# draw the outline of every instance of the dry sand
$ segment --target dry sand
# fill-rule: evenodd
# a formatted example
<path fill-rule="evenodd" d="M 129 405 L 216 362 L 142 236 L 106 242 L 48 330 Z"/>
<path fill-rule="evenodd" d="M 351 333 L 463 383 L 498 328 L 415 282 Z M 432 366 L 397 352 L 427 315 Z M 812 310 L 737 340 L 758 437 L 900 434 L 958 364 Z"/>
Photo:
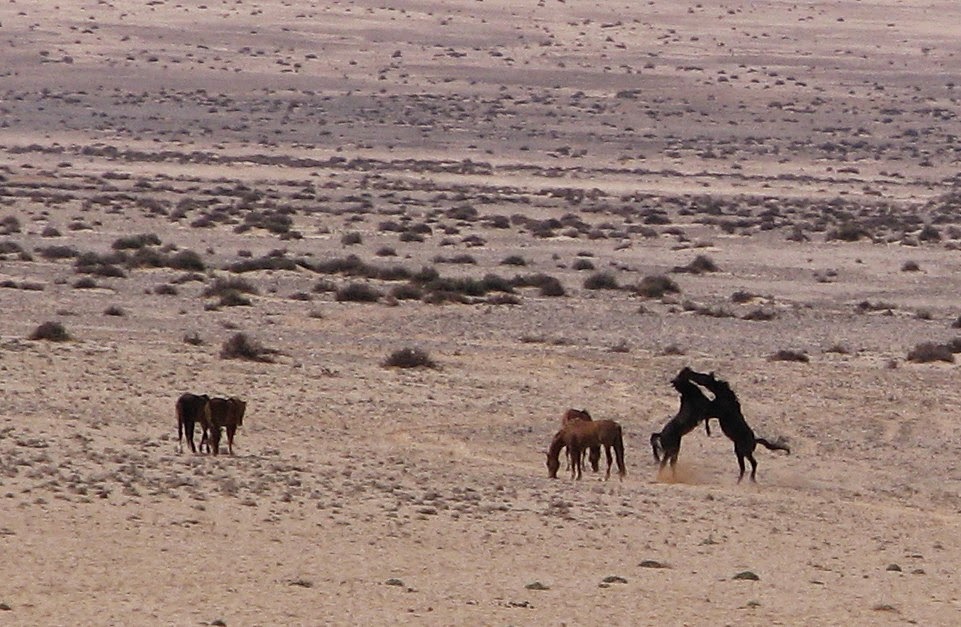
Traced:
<path fill-rule="evenodd" d="M 275 0 L 50 3 L 20 0 L 0 6 L 0 302 L 4 312 L 0 343 L 0 625 L 152 624 L 530 624 L 721 625 L 954 624 L 959 614 L 961 439 L 956 365 L 906 360 L 915 345 L 956 339 L 961 285 L 961 118 L 961 10 L 955 2 L 572 2 L 283 2 Z M 759 435 L 789 438 L 792 456 L 760 450 L 758 484 L 738 483 L 729 441 L 699 429 L 684 439 L 677 476 L 659 476 L 647 440 L 678 407 L 669 379 L 684 365 L 716 372 L 732 384 Z M 628 470 L 626 481 L 547 479 L 543 451 L 567 407 L 582 407 L 625 426 Z M 184 391 L 244 397 L 249 409 L 232 458 L 178 453 L 173 402 Z M 473 279 L 454 303 L 384 268 Z M 486 274 L 506 280 L 542 274 L 560 281 L 564 296 L 544 296 L 537 286 L 479 294 Z M 277 352 L 270 363 L 220 358 L 222 344 L 238 332 Z M 427 350 L 437 369 L 384 368 L 387 355 L 405 346 Z M 681 291 L 649 299 L 632 288 L 655 274 L 669 276 Z M 65 343 L 26 339 L 44 321 L 60 321 L 73 339 Z M 336 299 L 353 282 L 382 291 L 375 304 Z M 242 279 L 254 293 L 204 296 L 219 280 Z M 624 289 L 586 289 L 585 281 L 603 271 Z M 714 272 L 679 272 L 700 254 L 716 264 Z M 781 349 L 805 355 L 808 362 L 769 360 Z M 368 276 L 344 274 L 351 253 Z"/>

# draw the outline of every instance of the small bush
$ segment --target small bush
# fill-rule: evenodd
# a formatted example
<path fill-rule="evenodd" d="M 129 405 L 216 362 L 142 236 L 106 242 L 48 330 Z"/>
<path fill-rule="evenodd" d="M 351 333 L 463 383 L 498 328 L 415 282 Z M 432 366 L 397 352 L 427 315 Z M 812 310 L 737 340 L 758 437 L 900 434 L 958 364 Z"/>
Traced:
<path fill-rule="evenodd" d="M 149 245 L 160 245 L 162 240 L 155 234 L 140 234 L 136 235 L 126 236 L 119 238 L 112 243 L 112 248 L 116 250 L 135 249 L 139 249 Z"/>
<path fill-rule="evenodd" d="M 931 342 L 923 342 L 918 344 L 908 353 L 907 357 L 908 361 L 919 363 L 926 363 L 940 361 L 950 363 L 954 363 L 955 359 L 951 349 L 948 345 Z"/>
<path fill-rule="evenodd" d="M 674 281 L 665 275 L 651 275 L 643 278 L 639 284 L 633 290 L 640 296 L 648 298 L 658 298 L 668 293 L 679 293 L 680 289 Z"/>
<path fill-rule="evenodd" d="M 104 310 L 104 315 L 111 316 L 115 316 L 122 317 L 126 316 L 126 312 L 118 306 L 113 305 Z"/>
<path fill-rule="evenodd" d="M 71 338 L 62 323 L 54 321 L 49 321 L 41 324 L 33 331 L 29 337 L 30 340 L 44 340 L 58 342 L 69 341 Z"/>
<path fill-rule="evenodd" d="M 735 292 L 731 296 L 731 301 L 738 304 L 743 304 L 749 302 L 756 296 L 752 293 L 744 290 L 740 290 Z"/>
<path fill-rule="evenodd" d="M 611 273 L 605 272 L 598 272 L 585 279 L 583 286 L 585 289 L 594 290 L 608 289 L 613 290 L 619 289 L 619 285 L 616 279 Z"/>
<path fill-rule="evenodd" d="M 161 295 L 174 296 L 179 293 L 177 289 L 174 285 L 168 284 L 160 284 L 154 288 L 154 294 Z"/>
<path fill-rule="evenodd" d="M 93 289 L 98 287 L 98 285 L 94 279 L 90 277 L 82 277 L 74 282 L 73 287 L 76 289 Z"/>
<path fill-rule="evenodd" d="M 184 343 L 196 346 L 205 344 L 204 342 L 197 332 L 193 332 L 184 335 L 183 339 Z"/>
<path fill-rule="evenodd" d="M 808 356 L 802 352 L 792 350 L 782 349 L 769 356 L 767 361 L 786 361 L 803 363 L 807 363 L 810 361 Z"/>
<path fill-rule="evenodd" d="M 391 353 L 382 364 L 384 367 L 403 368 L 436 368 L 437 364 L 432 360 L 427 352 L 421 349 L 415 348 L 402 348 Z"/>
<path fill-rule="evenodd" d="M 713 272 L 717 272 L 719 269 L 717 265 L 706 255 L 697 255 L 687 266 L 678 266 L 674 268 L 675 272 L 698 274 Z"/>
<path fill-rule="evenodd" d="M 523 266 L 527 266 L 527 261 L 522 257 L 518 255 L 511 255 L 501 260 L 501 265 Z"/>
<path fill-rule="evenodd" d="M 204 297 L 217 296 L 221 296 L 228 293 L 239 293 L 258 294 L 258 290 L 248 281 L 239 277 L 224 278 L 218 277 L 213 284 L 204 289 L 203 294 Z"/>
<path fill-rule="evenodd" d="M 252 306 L 252 301 L 237 290 L 227 290 L 220 293 L 218 305 L 226 307 L 241 306 Z"/>
<path fill-rule="evenodd" d="M 391 289 L 390 294 L 392 297 L 398 300 L 420 300 L 423 296 L 423 290 L 418 286 L 414 284 L 404 284 L 402 285 L 398 285 Z"/>
<path fill-rule="evenodd" d="M 579 271 L 590 270 L 594 270 L 595 268 L 594 264 L 590 260 L 582 258 L 578 258 L 572 265 L 572 269 Z"/>
<path fill-rule="evenodd" d="M 245 333 L 236 333 L 225 341 L 220 352 L 221 359 L 240 359 L 268 363 L 273 363 L 272 355 L 278 352 L 275 350 L 265 348 L 258 342 L 250 338 Z"/>
<path fill-rule="evenodd" d="M 914 261 L 910 260 L 904 262 L 901 268 L 902 272 L 916 272 L 920 271 L 920 267 L 918 263 Z"/>
<path fill-rule="evenodd" d="M 176 253 L 168 258 L 166 262 L 167 267 L 178 270 L 202 272 L 207 268 L 199 254 L 191 250 L 184 250 Z"/>
<path fill-rule="evenodd" d="M 392 257 L 397 256 L 396 250 L 393 247 L 385 246 L 380 248 L 376 251 L 375 255 L 382 257 Z"/>
<path fill-rule="evenodd" d="M 360 283 L 354 282 L 337 289 L 335 296 L 335 300 L 339 302 L 376 302 L 380 299 L 382 295 L 381 291 L 374 287 L 365 283 Z"/>
<path fill-rule="evenodd" d="M 341 244 L 345 246 L 357 245 L 362 243 L 362 237 L 360 233 L 356 232 L 346 232 L 341 238 Z"/>
<path fill-rule="evenodd" d="M 741 317 L 743 320 L 752 321 L 769 321 L 775 319 L 777 316 L 776 312 L 770 310 L 766 310 L 762 308 L 757 308 Z"/>

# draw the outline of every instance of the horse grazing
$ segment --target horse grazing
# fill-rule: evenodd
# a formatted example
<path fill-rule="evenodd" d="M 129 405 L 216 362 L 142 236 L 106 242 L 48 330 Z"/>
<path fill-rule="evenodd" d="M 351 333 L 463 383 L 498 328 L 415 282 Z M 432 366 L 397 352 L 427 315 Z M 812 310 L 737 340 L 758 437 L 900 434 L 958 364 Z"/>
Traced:
<path fill-rule="evenodd" d="M 585 409 L 580 410 L 571 408 L 565 411 L 561 419 L 561 423 L 562 427 L 574 421 L 581 421 L 592 422 L 593 420 L 589 412 Z M 595 447 L 591 447 L 587 452 L 589 451 L 589 459 L 593 472 L 598 472 L 600 455 L 600 446 Z M 569 447 L 566 452 L 568 463 L 567 469 L 571 470 L 571 452 Z"/>
<path fill-rule="evenodd" d="M 583 451 L 590 448 L 604 446 L 607 460 L 607 472 L 604 480 L 609 479 L 613 462 L 611 451 L 612 446 L 616 457 L 619 477 L 623 480 L 625 474 L 623 434 L 621 426 L 612 420 L 588 421 L 575 420 L 569 423 L 556 433 L 547 452 L 547 466 L 550 478 L 556 478 L 560 464 L 559 457 L 561 448 L 567 447 L 572 462 L 571 479 L 578 479 L 582 478 L 582 461 Z"/>
<path fill-rule="evenodd" d="M 194 428 L 196 423 L 200 422 L 203 432 L 201 443 L 202 448 L 207 436 L 207 430 L 210 419 L 209 397 L 205 395 L 197 395 L 190 393 L 184 393 L 176 400 L 176 411 L 178 426 L 178 448 L 182 453 L 182 442 L 185 435 L 192 452 L 196 453 L 197 449 L 194 443 Z"/>
<path fill-rule="evenodd" d="M 712 412 L 712 401 L 706 397 L 699 387 L 690 381 L 690 376 L 694 371 L 685 366 L 671 382 L 672 386 L 681 394 L 680 406 L 677 414 L 666 423 L 660 432 L 653 433 L 650 439 L 654 457 L 662 470 L 669 461 L 674 473 L 683 435 L 691 433 L 703 419 L 707 435 L 711 435 L 707 418 Z M 663 455 L 659 457 L 659 448 Z"/>
<path fill-rule="evenodd" d="M 714 373 L 705 374 L 692 371 L 688 378 L 710 390 L 715 396 L 712 406 L 711 415 L 705 419 L 716 418 L 719 422 L 723 433 L 733 442 L 740 470 L 738 482 L 742 481 L 745 471 L 745 457 L 751 464 L 752 468 L 750 477 L 752 482 L 756 482 L 757 463 L 753 454 L 757 444 L 761 444 L 770 450 L 782 450 L 790 454 L 790 447 L 779 442 L 772 443 L 765 439 L 756 437 L 753 431 L 743 416 L 739 400 L 727 382 L 716 378 Z"/>
<path fill-rule="evenodd" d="M 235 397 L 229 398 L 211 398 L 208 403 L 209 409 L 210 437 L 209 435 L 208 449 L 212 446 L 213 455 L 218 455 L 222 428 L 226 429 L 228 448 L 228 454 L 233 455 L 232 444 L 237 428 L 243 425 L 243 419 L 247 403 Z M 206 432 L 205 438 L 201 443 L 202 448 L 206 440 Z"/>

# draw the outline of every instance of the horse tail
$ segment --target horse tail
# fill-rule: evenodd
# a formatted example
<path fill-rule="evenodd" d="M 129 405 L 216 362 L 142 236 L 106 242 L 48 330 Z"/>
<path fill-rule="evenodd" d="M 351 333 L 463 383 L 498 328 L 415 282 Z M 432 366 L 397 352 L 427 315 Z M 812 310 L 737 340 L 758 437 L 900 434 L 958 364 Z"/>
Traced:
<path fill-rule="evenodd" d="M 770 450 L 782 450 L 789 454 L 790 454 L 790 448 L 786 445 L 780 442 L 776 442 L 772 443 L 767 440 L 763 438 L 755 438 L 756 443 L 760 444 L 764 446 Z"/>
<path fill-rule="evenodd" d="M 654 458 L 657 463 L 661 461 L 659 453 L 659 448 L 663 448 L 660 445 L 660 440 L 661 436 L 660 432 L 656 432 L 651 434 L 650 440 Z"/>
<path fill-rule="evenodd" d="M 617 425 L 614 446 L 618 468 L 618 474 L 622 479 L 626 473 L 624 457 L 624 447 L 622 429 L 620 425 Z"/>

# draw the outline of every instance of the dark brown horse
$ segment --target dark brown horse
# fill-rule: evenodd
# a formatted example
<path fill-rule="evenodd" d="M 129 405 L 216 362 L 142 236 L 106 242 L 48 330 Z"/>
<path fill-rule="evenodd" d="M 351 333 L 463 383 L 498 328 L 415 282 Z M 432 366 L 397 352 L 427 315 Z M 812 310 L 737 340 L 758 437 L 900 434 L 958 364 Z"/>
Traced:
<path fill-rule="evenodd" d="M 616 456 L 619 476 L 622 480 L 626 472 L 624 462 L 624 450 L 622 429 L 620 425 L 612 420 L 588 421 L 577 420 L 569 423 L 556 433 L 547 452 L 547 466 L 550 478 L 555 478 L 560 465 L 559 458 L 561 448 L 567 447 L 572 461 L 571 475 L 573 480 L 582 478 L 582 457 L 583 451 L 593 447 L 604 446 L 607 460 L 607 472 L 604 480 L 609 479 L 613 462 L 611 448 L 613 448 Z"/>
<path fill-rule="evenodd" d="M 206 395 L 197 395 L 189 393 L 185 393 L 176 400 L 176 410 L 178 426 L 178 447 L 182 452 L 182 441 L 185 435 L 192 452 L 198 452 L 194 443 L 194 425 L 199 422 L 203 431 L 201 449 L 207 437 L 207 429 L 209 425 L 210 417 L 209 404 L 210 398 Z"/>
<path fill-rule="evenodd" d="M 232 447 L 233 441 L 237 428 L 243 425 L 243 419 L 247 403 L 238 398 L 232 397 L 230 398 L 211 398 L 208 403 L 209 411 L 209 422 L 210 432 L 208 449 L 212 448 L 213 455 L 218 455 L 222 428 L 226 430 L 228 445 L 228 454 L 233 454 Z M 201 444 L 202 449 L 207 437 L 206 431 Z"/>
<path fill-rule="evenodd" d="M 758 443 L 771 450 L 782 450 L 790 454 L 790 447 L 780 442 L 769 442 L 765 438 L 757 438 L 743 416 L 739 400 L 727 382 L 716 378 L 714 373 L 705 374 L 692 371 L 688 377 L 698 384 L 703 386 L 716 396 L 711 407 L 710 416 L 705 419 L 718 418 L 722 432 L 733 442 L 740 470 L 738 482 L 742 481 L 745 470 L 745 457 L 751 464 L 752 468 L 750 477 L 752 481 L 756 481 L 757 463 L 753 454 Z"/>
<path fill-rule="evenodd" d="M 669 461 L 674 473 L 680 449 L 682 437 L 695 429 L 700 422 L 704 421 L 706 432 L 709 437 L 710 431 L 707 419 L 712 410 L 712 402 L 704 394 L 698 386 L 691 382 L 689 377 L 694 372 L 688 367 L 684 367 L 670 383 L 681 395 L 679 411 L 659 432 L 652 434 L 650 439 L 654 457 L 662 470 Z M 662 456 L 658 455 L 660 449 Z"/>

